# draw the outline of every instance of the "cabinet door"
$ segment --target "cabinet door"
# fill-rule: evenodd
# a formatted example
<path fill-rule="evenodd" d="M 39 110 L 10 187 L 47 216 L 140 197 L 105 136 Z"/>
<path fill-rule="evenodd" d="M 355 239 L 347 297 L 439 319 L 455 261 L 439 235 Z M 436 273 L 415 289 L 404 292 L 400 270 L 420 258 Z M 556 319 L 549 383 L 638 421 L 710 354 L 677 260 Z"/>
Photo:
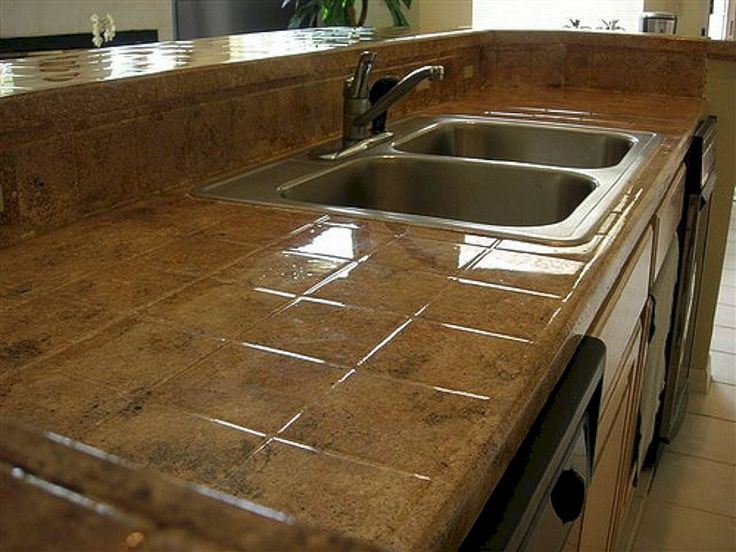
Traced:
<path fill-rule="evenodd" d="M 593 475 L 588 492 L 580 546 L 581 551 L 603 551 L 610 550 L 614 541 L 619 518 L 618 511 L 621 502 L 622 462 L 628 446 L 627 440 L 629 425 L 629 416 L 632 384 L 639 360 L 641 333 L 641 326 L 637 325 L 634 333 L 628 343 L 627 351 L 621 363 L 621 379 L 618 384 L 622 387 L 622 393 L 613 393 L 614 397 L 621 396 L 617 405 L 612 401 L 608 404 L 601 420 L 601 425 L 605 424 L 610 430 L 607 435 L 602 435 L 603 442 L 599 446 Z"/>

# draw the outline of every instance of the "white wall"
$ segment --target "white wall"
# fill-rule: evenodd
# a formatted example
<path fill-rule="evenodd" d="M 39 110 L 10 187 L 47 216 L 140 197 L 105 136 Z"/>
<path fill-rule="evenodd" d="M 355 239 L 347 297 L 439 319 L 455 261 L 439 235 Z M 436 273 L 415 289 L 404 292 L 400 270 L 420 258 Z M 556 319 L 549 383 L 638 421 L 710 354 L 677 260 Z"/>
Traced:
<path fill-rule="evenodd" d="M 0 0 L 0 37 L 35 36 L 87 32 L 91 32 L 90 16 L 94 13 L 103 15 L 109 12 L 113 17 L 118 31 L 129 30 L 158 29 L 161 41 L 172 38 L 172 17 L 170 0 Z"/>

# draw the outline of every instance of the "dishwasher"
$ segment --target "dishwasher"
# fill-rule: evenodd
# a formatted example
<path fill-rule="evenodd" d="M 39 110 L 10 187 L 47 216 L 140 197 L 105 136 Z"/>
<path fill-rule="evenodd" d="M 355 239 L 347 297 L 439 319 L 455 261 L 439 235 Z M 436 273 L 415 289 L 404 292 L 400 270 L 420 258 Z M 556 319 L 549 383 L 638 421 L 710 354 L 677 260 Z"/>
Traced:
<path fill-rule="evenodd" d="M 510 552 L 523 550 L 553 552 L 562 550 L 577 539 L 587 491 L 592 475 L 605 353 L 604 343 L 594 337 L 584 336 L 567 368 L 466 538 L 460 547 L 461 551 L 481 550 Z"/>

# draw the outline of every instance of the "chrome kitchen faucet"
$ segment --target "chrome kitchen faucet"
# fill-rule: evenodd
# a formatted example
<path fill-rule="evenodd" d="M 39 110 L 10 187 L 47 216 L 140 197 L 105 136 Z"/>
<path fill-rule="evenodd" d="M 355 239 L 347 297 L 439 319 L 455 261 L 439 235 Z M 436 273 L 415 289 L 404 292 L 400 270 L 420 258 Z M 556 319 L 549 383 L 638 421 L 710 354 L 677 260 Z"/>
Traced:
<path fill-rule="evenodd" d="M 375 56 L 374 52 L 364 51 L 360 57 L 354 75 L 345 81 L 343 92 L 343 151 L 371 138 L 370 126 L 373 120 L 382 114 L 392 105 L 404 96 L 425 79 L 436 81 L 442 80 L 444 76 L 444 67 L 440 65 L 429 65 L 421 67 L 409 73 L 387 92 L 373 103 L 371 103 L 368 81 L 372 69 Z"/>

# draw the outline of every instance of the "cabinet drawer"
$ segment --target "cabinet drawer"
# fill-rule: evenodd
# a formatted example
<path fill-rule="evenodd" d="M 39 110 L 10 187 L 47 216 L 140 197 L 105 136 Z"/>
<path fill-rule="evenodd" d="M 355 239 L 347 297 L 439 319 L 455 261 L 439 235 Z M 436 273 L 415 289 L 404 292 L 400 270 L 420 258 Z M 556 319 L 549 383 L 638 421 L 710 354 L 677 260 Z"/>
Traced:
<path fill-rule="evenodd" d="M 601 403 L 601 411 L 605 411 L 612 392 L 612 387 L 622 366 L 622 359 L 627 350 L 631 336 L 639 320 L 648 296 L 653 242 L 653 229 L 649 227 L 628 262 L 619 281 L 615 287 L 590 333 L 604 342 L 606 347 L 606 362 L 603 379 L 603 389 Z"/>
<path fill-rule="evenodd" d="M 656 242 L 654 260 L 654 281 L 664 261 L 667 252 L 671 243 L 674 238 L 683 212 L 685 180 L 685 167 L 681 166 L 663 202 L 655 216 L 655 236 Z"/>

